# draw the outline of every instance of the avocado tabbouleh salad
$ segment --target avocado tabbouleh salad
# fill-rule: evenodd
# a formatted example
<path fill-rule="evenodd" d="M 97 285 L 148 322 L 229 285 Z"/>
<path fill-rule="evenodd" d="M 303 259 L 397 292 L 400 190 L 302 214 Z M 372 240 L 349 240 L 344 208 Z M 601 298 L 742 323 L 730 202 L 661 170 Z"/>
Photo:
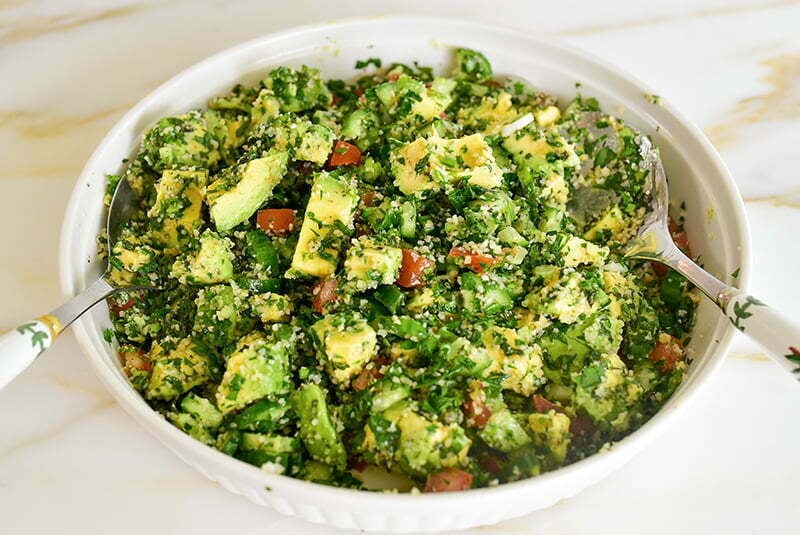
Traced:
<path fill-rule="evenodd" d="M 595 99 L 578 96 L 565 106 L 520 80 L 495 78 L 487 58 L 475 51 L 458 48 L 450 77 L 436 77 L 429 68 L 394 64 L 384 68 L 377 58 L 358 63 L 363 75 L 352 83 L 322 79 L 317 69 L 278 67 L 254 87 L 238 85 L 228 94 L 210 99 L 208 108 L 161 119 L 145 135 L 140 149 L 121 176 L 109 176 L 107 203 L 121 178 L 141 196 L 135 213 L 111 251 L 105 252 L 117 281 L 155 283 L 161 290 L 118 294 L 109 304 L 121 361 L 130 381 L 158 413 L 198 440 L 264 470 L 331 485 L 361 487 L 359 476 L 368 465 L 405 475 L 410 488 L 445 491 L 492 485 L 534 476 L 584 458 L 633 431 L 655 413 L 680 383 L 686 368 L 684 345 L 697 301 L 682 277 L 657 265 L 624 259 L 620 253 L 639 228 L 647 206 L 637 133 L 619 119 L 603 113 Z M 673 237 L 687 249 L 685 234 L 676 223 Z"/>

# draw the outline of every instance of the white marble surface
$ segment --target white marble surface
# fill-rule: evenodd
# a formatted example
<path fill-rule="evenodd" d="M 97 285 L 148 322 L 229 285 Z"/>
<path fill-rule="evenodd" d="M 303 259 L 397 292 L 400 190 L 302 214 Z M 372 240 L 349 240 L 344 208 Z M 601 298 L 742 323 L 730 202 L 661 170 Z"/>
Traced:
<path fill-rule="evenodd" d="M 210 53 L 255 36 L 296 24 L 358 15 L 423 14 L 478 19 L 560 37 L 600 55 L 636 74 L 700 125 L 723 154 L 745 198 L 753 236 L 755 268 L 751 291 L 785 313 L 800 317 L 797 233 L 800 228 L 800 154 L 800 2 L 719 1 L 526 2 L 437 1 L 376 2 L 295 0 L 291 2 L 182 1 L 178 2 L 0 0 L 0 252 L 0 331 L 57 305 L 60 297 L 57 279 L 57 238 L 63 210 L 77 174 L 96 143 L 127 108 L 166 78 Z M 327 534 L 335 531 L 288 518 L 231 495 L 185 466 L 128 418 L 98 383 L 72 337 L 68 334 L 0 395 L 0 534 L 280 533 Z M 569 534 L 796 533 L 800 506 L 800 387 L 741 336 L 720 370 L 687 414 L 656 444 L 615 475 L 582 494 L 545 511 L 476 532 L 491 533 Z"/>

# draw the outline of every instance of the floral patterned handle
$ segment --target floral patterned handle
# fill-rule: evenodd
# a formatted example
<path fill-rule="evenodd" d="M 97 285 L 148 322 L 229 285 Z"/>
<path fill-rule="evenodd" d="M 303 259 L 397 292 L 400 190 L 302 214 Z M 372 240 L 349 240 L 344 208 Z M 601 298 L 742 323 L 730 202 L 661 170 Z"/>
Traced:
<path fill-rule="evenodd" d="M 62 329 L 60 321 L 54 316 L 49 314 L 40 318 L 23 324 L 0 336 L 0 390 L 29 365 L 33 362 L 35 358 L 51 345 L 53 341 Z"/>
<path fill-rule="evenodd" d="M 59 333 L 93 305 L 118 290 L 102 277 L 88 286 L 85 290 L 54 310 L 49 314 L 23 324 L 0 336 L 0 389 L 6 386 L 9 382 L 26 368 L 45 350 L 50 346 Z"/>
<path fill-rule="evenodd" d="M 747 335 L 766 349 L 776 361 L 789 371 L 794 373 L 800 381 L 800 329 L 764 303 L 743 291 L 733 288 L 729 288 L 721 293 L 717 300 L 719 305 L 736 328 Z"/>
<path fill-rule="evenodd" d="M 673 242 L 666 224 L 662 221 L 658 221 L 643 230 L 626 252 L 626 256 L 660 262 L 667 265 L 685 277 L 710 298 L 726 315 L 735 327 L 765 348 L 776 361 L 800 380 L 800 328 L 756 298 L 737 288 L 726 284 L 706 271 L 683 253 Z"/>

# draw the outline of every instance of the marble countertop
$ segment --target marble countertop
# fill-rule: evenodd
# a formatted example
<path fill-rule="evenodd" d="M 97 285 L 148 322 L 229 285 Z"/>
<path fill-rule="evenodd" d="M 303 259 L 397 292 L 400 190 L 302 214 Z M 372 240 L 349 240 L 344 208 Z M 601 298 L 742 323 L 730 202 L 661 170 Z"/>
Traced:
<path fill-rule="evenodd" d="M 489 4 L 480 0 L 387 2 L 296 0 L 290 3 L 248 1 L 0 0 L 0 229 L 0 269 L 0 333 L 59 304 L 57 245 L 62 215 L 78 172 L 98 141 L 127 108 L 171 75 L 209 54 L 249 38 L 297 24 L 353 16 L 388 14 L 428 14 L 481 20 L 557 36 L 601 56 L 637 75 L 702 127 L 727 162 L 746 202 L 755 253 L 751 291 L 790 316 L 800 316 L 799 253 L 793 233 L 800 230 L 800 184 L 798 146 L 800 125 L 800 2 L 744 0 L 582 2 L 567 0 L 546 4 L 517 0 Z M 101 387 L 70 333 L 0 394 L 0 531 L 11 534 L 78 533 L 82 534 L 275 533 L 329 534 L 337 531 L 283 516 L 230 494 L 183 464 L 131 420 Z M 576 497 L 547 510 L 475 532 L 549 534 L 642 533 L 796 533 L 800 496 L 800 387 L 741 335 L 720 369 L 691 408 L 659 441 L 614 475 Z"/>

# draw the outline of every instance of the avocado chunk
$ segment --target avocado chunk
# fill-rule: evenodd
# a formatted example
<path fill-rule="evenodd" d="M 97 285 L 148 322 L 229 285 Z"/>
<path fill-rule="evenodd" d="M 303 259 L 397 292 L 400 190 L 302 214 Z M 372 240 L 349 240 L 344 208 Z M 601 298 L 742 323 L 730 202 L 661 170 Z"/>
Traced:
<path fill-rule="evenodd" d="M 285 395 L 274 399 L 261 399 L 246 407 L 237 413 L 231 414 L 228 423 L 230 428 L 242 431 L 249 431 L 259 433 L 272 433 L 281 429 L 291 422 L 293 415 L 290 402 Z"/>
<path fill-rule="evenodd" d="M 242 435 L 239 431 L 229 430 L 219 432 L 213 444 L 214 448 L 227 455 L 236 456 L 237 454 Z"/>
<path fill-rule="evenodd" d="M 332 94 L 321 77 L 318 69 L 302 66 L 298 71 L 284 65 L 272 70 L 267 78 L 262 82 L 266 88 L 271 90 L 280 104 L 280 112 L 299 112 L 314 108 L 324 108 L 330 105 L 333 99 Z"/>
<path fill-rule="evenodd" d="M 570 236 L 565 243 L 559 254 L 565 267 L 575 267 L 582 264 L 597 265 L 602 265 L 605 261 L 609 253 L 609 249 L 604 246 L 600 246 L 576 236 Z"/>
<path fill-rule="evenodd" d="M 445 424 L 422 416 L 411 407 L 402 402 L 384 412 L 383 416 L 390 422 L 394 422 L 400 433 L 395 454 L 395 459 L 402 469 L 415 476 L 422 477 L 446 467 L 453 467 L 465 464 L 471 441 L 462 427 L 455 423 Z"/>
<path fill-rule="evenodd" d="M 452 74 L 454 78 L 468 80 L 474 82 L 483 82 L 492 78 L 493 73 L 492 68 L 490 63 L 482 53 L 471 49 L 461 48 L 455 49 L 455 66 Z"/>
<path fill-rule="evenodd" d="M 585 280 L 581 272 L 564 270 L 563 273 L 555 269 L 554 283 L 546 284 L 535 288 L 524 298 L 523 305 L 528 309 L 567 324 L 572 324 L 594 312 L 590 296 L 584 288 Z"/>
<path fill-rule="evenodd" d="M 380 285 L 389 285 L 394 283 L 398 276 L 402 262 L 402 252 L 400 248 L 378 245 L 365 238 L 360 238 L 354 241 L 347 253 L 344 265 L 347 279 L 358 292 L 376 288 Z"/>
<path fill-rule="evenodd" d="M 312 460 L 306 463 L 304 467 L 303 480 L 326 484 L 334 484 L 336 473 L 335 468 L 330 465 Z"/>
<path fill-rule="evenodd" d="M 532 395 L 537 388 L 545 382 L 542 354 L 542 349 L 535 343 L 525 343 L 516 330 L 492 326 L 483 333 L 483 343 L 491 359 L 491 364 L 488 370 L 490 374 L 498 373 L 503 375 L 501 386 L 505 389 L 511 390 L 521 395 L 528 396 Z"/>
<path fill-rule="evenodd" d="M 194 415 L 183 412 L 169 412 L 165 414 L 167 419 L 180 429 L 192 437 L 208 445 L 213 445 L 215 441 L 211 431 L 201 424 Z"/>
<path fill-rule="evenodd" d="M 243 408 L 252 402 L 267 396 L 285 394 L 291 390 L 290 362 L 293 347 L 291 339 L 268 338 L 262 333 L 255 331 L 240 339 L 234 351 L 228 358 L 224 374 L 216 394 L 217 405 L 224 414 Z"/>
<path fill-rule="evenodd" d="M 242 432 L 236 455 L 242 460 L 270 472 L 280 474 L 287 472 L 298 465 L 301 459 L 301 445 L 298 439 L 285 436 Z"/>
<path fill-rule="evenodd" d="M 165 170 L 160 179 L 155 184 L 156 196 L 155 202 L 148 212 L 153 230 L 152 235 L 155 241 L 166 247 L 168 251 L 173 250 L 194 236 L 202 225 L 201 211 L 203 200 L 203 191 L 209 178 L 206 170 Z"/>
<path fill-rule="evenodd" d="M 252 295 L 249 299 L 249 303 L 252 310 L 257 317 L 265 324 L 285 322 L 291 318 L 293 307 L 292 301 L 286 296 L 280 294 L 267 292 L 268 293 Z"/>
<path fill-rule="evenodd" d="M 141 237 L 126 229 L 121 234 L 115 243 L 109 257 L 109 262 L 113 267 L 131 272 L 145 274 L 150 273 L 156 270 L 158 266 L 157 260 L 159 253 L 157 250 L 143 242 Z"/>
<path fill-rule="evenodd" d="M 233 255 L 231 251 L 231 241 L 210 230 L 206 230 L 200 237 L 200 246 L 197 253 L 187 258 L 183 257 L 176 260 L 172 267 L 171 276 L 178 279 L 181 283 L 203 285 L 225 282 L 231 279 L 234 273 L 233 262 Z"/>
<path fill-rule="evenodd" d="M 571 420 L 568 416 L 551 409 L 546 413 L 536 413 L 528 416 L 528 424 L 533 436 L 533 442 L 537 449 L 544 456 L 546 468 L 551 469 L 560 466 L 566 458 L 571 438 L 570 429 Z"/>
<path fill-rule="evenodd" d="M 376 142 L 380 135 L 380 120 L 378 116 L 375 112 L 368 109 L 357 109 L 347 116 L 342 124 L 341 135 L 343 138 L 355 141 L 357 146 L 363 151 Z"/>
<path fill-rule="evenodd" d="M 636 412 L 637 403 L 641 398 L 643 390 L 636 380 L 633 372 L 627 368 L 620 358 L 614 354 L 604 354 L 591 361 L 579 371 L 572 374 L 572 381 L 575 388 L 575 404 L 586 411 L 599 427 L 622 431 L 626 430 L 630 426 L 632 413 Z"/>
<path fill-rule="evenodd" d="M 328 127 L 313 123 L 306 118 L 302 118 L 289 114 L 273 121 L 265 131 L 265 135 L 273 142 L 273 150 L 287 153 L 290 160 L 307 161 L 321 165 L 327 161 L 332 149 L 334 140 L 334 132 Z"/>
<path fill-rule="evenodd" d="M 208 381 L 212 374 L 212 361 L 207 349 L 197 341 L 191 338 L 185 338 L 174 344 L 172 340 L 154 343 L 150 353 L 153 366 L 149 384 L 145 394 L 148 399 L 172 400 L 191 389 Z"/>
<path fill-rule="evenodd" d="M 403 73 L 395 82 L 385 82 L 375 87 L 375 94 L 384 106 L 389 114 L 397 118 L 399 124 L 409 123 L 415 120 L 430 121 L 442 114 L 452 101 L 450 94 L 453 86 L 437 78 L 429 88 L 424 83 Z"/>
<path fill-rule="evenodd" d="M 354 312 L 347 314 L 334 314 L 326 316 L 312 325 L 311 330 L 316 348 L 321 358 L 326 364 L 332 379 L 339 384 L 346 384 L 363 370 L 366 364 L 376 356 L 378 347 L 376 332 L 359 313 Z"/>
<path fill-rule="evenodd" d="M 192 331 L 194 336 L 215 347 L 223 347 L 234 342 L 251 329 L 255 325 L 253 319 L 247 315 L 247 293 L 235 286 L 221 284 L 206 287 L 200 290 L 195 301 L 197 311 L 195 317 Z"/>
<path fill-rule="evenodd" d="M 218 232 L 225 232 L 248 219 L 271 195 L 274 188 L 284 176 L 288 158 L 286 153 L 274 151 L 270 151 L 262 157 L 254 159 L 238 166 L 235 171 L 216 180 L 208 186 L 207 195 L 210 215 Z"/>
<path fill-rule="evenodd" d="M 493 411 L 485 425 L 481 430 L 479 434 L 486 444 L 493 448 L 507 453 L 527 445 L 531 442 L 531 439 L 520 422 L 516 419 L 509 409 L 503 407 L 498 410 Z"/>
<path fill-rule="evenodd" d="M 193 110 L 185 114 L 162 118 L 145 134 L 142 149 L 144 160 L 155 172 L 188 167 L 211 169 L 221 160 L 220 147 L 225 138 L 224 126 L 218 112 L 211 110 L 205 111 Z"/>
<path fill-rule="evenodd" d="M 352 232 L 354 211 L 358 201 L 355 185 L 345 178 L 322 172 L 317 175 L 314 181 L 290 269 L 286 276 L 290 278 L 302 275 L 324 278 L 333 274 L 338 263 L 340 248 L 346 236 Z"/>
<path fill-rule="evenodd" d="M 222 423 L 222 415 L 210 400 L 190 392 L 180 401 L 181 412 L 167 412 L 167 418 L 180 428 L 195 438 L 209 445 L 215 443 L 212 434 Z"/>
<path fill-rule="evenodd" d="M 345 449 L 329 413 L 325 397 L 325 392 L 317 385 L 310 382 L 301 386 L 292 396 L 292 406 L 299 419 L 299 434 L 311 457 L 318 461 L 344 469 L 347 460 Z"/>
<path fill-rule="evenodd" d="M 494 157 L 492 150 L 481 133 L 455 139 L 429 138 L 419 138 L 404 145 L 392 152 L 391 161 L 395 184 L 405 196 L 428 190 L 438 190 L 446 186 L 464 182 L 469 185 L 487 188 L 494 188 L 502 185 L 502 172 Z"/>
<path fill-rule="evenodd" d="M 251 117 L 251 122 L 254 127 L 262 123 L 266 123 L 280 114 L 280 102 L 271 90 L 265 88 L 261 90 L 253 101 L 250 111 Z"/>
<path fill-rule="evenodd" d="M 510 93 L 501 90 L 498 94 L 485 95 L 477 106 L 465 106 L 458 111 L 458 118 L 466 126 L 485 135 L 498 135 L 506 125 L 515 121 L 521 113 L 515 107 Z"/>
<path fill-rule="evenodd" d="M 180 405 L 183 412 L 190 414 L 195 417 L 200 424 L 209 429 L 216 429 L 222 424 L 222 414 L 210 400 L 190 392 L 182 399 Z"/>
<path fill-rule="evenodd" d="M 553 131 L 540 129 L 533 125 L 529 125 L 514 132 L 503 139 L 503 147 L 510 152 L 517 165 L 537 170 L 550 170 L 567 167 L 576 167 L 580 166 L 580 160 L 571 144 L 560 134 Z"/>

